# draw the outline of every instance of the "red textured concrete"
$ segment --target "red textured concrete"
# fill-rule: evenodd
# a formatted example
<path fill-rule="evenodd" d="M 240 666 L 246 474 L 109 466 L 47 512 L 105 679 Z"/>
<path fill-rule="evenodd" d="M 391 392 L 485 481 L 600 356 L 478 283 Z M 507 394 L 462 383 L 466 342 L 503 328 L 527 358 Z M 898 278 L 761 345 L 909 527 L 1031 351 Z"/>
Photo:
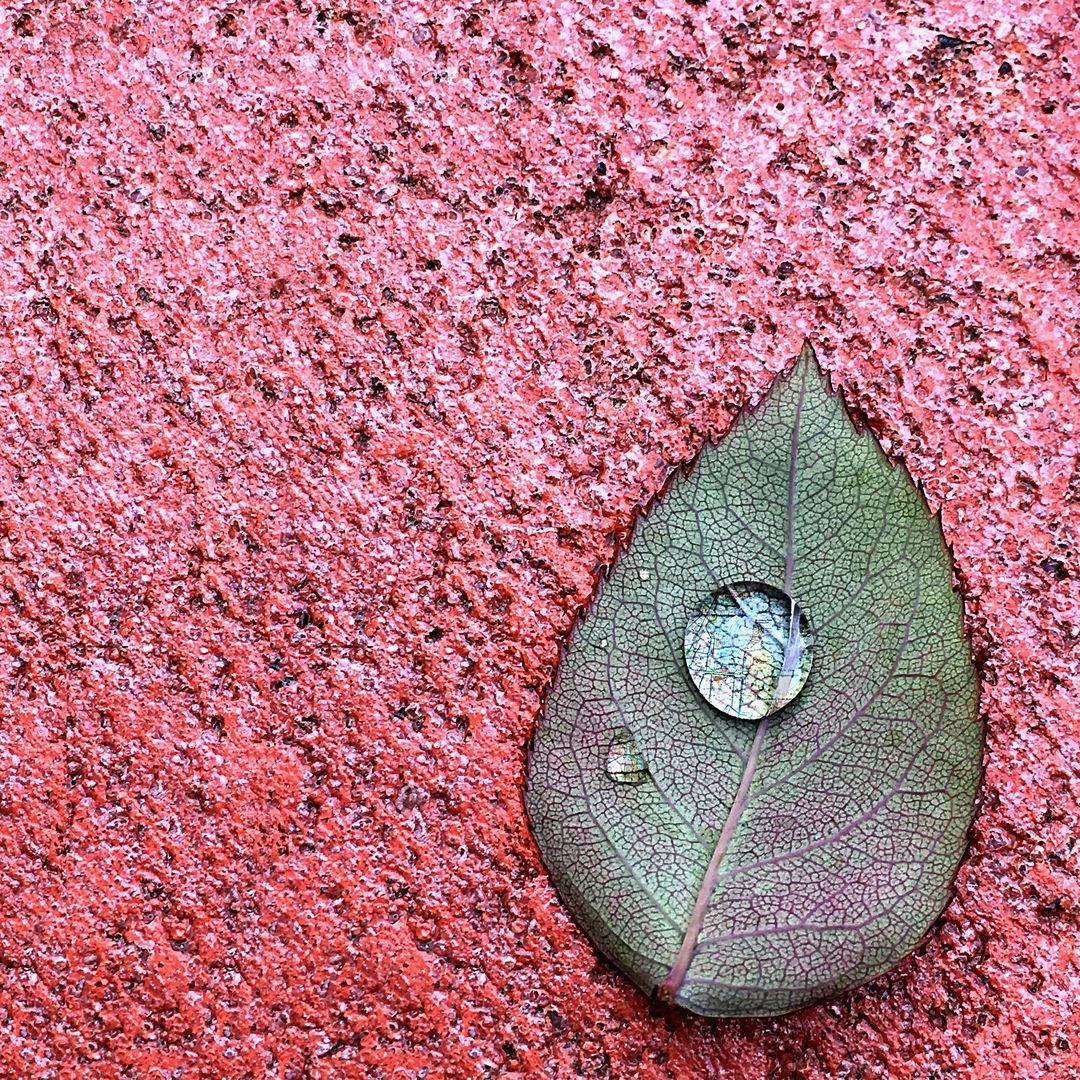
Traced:
<path fill-rule="evenodd" d="M 1076 581 L 1078 290 L 1076 17 L 1071 2 L 767 6 L 553 3 L 454 6 L 359 1 L 351 6 L 103 4 L 9 7 L 2 26 L 0 460 L 0 1075 L 15 1077 L 466 1077 L 1003 1078 L 1078 1075 L 1078 593 Z M 986 669 L 987 791 L 954 903 L 924 949 L 888 976 L 836 1003 L 770 1022 L 711 1022 L 659 1012 L 597 958 L 555 899 L 522 815 L 523 754 L 560 641 L 634 506 L 796 353 L 803 334 L 943 511 Z"/>

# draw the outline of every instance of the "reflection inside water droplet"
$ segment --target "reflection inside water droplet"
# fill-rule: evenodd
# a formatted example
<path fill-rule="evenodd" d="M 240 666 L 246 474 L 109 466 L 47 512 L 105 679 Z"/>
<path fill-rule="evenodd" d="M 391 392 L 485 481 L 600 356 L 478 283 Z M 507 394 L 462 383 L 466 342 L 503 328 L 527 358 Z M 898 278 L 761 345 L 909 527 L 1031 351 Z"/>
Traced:
<path fill-rule="evenodd" d="M 609 746 L 605 766 L 606 773 L 615 783 L 636 784 L 643 782 L 649 775 L 647 763 L 633 736 L 627 729 L 623 728 L 616 732 Z"/>
<path fill-rule="evenodd" d="M 704 603 L 688 623 L 684 638 L 684 657 L 694 685 L 710 703 L 725 714 L 744 719 L 759 719 L 780 710 L 797 696 L 805 685 L 811 666 L 812 635 L 806 615 L 784 592 L 763 584 L 742 582 L 722 587 Z"/>

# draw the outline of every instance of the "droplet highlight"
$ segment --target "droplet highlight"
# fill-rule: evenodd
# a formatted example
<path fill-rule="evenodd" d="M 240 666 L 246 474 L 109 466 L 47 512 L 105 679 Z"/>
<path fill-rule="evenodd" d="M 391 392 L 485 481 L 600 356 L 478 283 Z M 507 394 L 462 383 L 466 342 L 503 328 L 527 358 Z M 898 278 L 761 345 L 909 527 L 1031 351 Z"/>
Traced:
<path fill-rule="evenodd" d="M 605 771 L 610 779 L 619 784 L 640 784 L 649 777 L 648 765 L 633 736 L 627 729 L 620 729 L 613 737 L 608 749 L 605 765 Z"/>
<path fill-rule="evenodd" d="M 735 718 L 757 720 L 781 710 L 798 696 L 808 679 L 812 658 L 813 636 L 806 614 L 783 591 L 761 583 L 741 582 L 723 586 L 705 601 L 689 621 L 684 636 L 684 658 L 693 683 L 704 698 L 720 711 Z"/>

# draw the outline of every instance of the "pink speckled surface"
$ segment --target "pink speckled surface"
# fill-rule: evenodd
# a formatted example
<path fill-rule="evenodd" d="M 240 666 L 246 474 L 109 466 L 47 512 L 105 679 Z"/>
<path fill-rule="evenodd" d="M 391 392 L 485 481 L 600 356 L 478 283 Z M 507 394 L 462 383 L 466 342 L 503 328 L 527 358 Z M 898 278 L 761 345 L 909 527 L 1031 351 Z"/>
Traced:
<path fill-rule="evenodd" d="M 420 1077 L 1061 1078 L 1079 1073 L 1077 686 L 1078 300 L 1076 12 L 1069 2 L 807 5 L 512 3 L 466 7 L 359 1 L 353 6 L 120 4 L 9 7 L 2 24 L 0 426 L 0 1075 L 15 1077 Z M 523 753 L 560 640 L 634 507 L 794 356 L 803 335 L 943 512 L 985 666 L 986 793 L 955 901 L 925 948 L 892 973 L 840 1002 L 769 1022 L 711 1022 L 659 1012 L 598 960 L 556 901 L 522 816 Z"/>

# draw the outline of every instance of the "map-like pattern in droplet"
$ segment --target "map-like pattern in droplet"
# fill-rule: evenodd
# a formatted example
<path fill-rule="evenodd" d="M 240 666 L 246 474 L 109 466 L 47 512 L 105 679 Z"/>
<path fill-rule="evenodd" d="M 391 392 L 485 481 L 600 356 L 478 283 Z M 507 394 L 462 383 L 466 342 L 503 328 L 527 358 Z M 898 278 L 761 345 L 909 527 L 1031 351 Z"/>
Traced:
<path fill-rule="evenodd" d="M 794 601 L 779 590 L 763 584 L 742 582 L 722 587 L 702 605 L 698 613 L 689 620 L 684 637 L 684 657 L 694 685 L 708 702 L 725 714 L 753 721 L 776 712 L 792 701 L 804 687 L 811 668 L 811 634 L 807 618 Z"/>
<path fill-rule="evenodd" d="M 626 729 L 620 729 L 613 737 L 609 746 L 605 764 L 605 770 L 610 779 L 617 783 L 628 784 L 642 783 L 649 775 L 648 766 L 644 756 L 640 751 L 632 734 Z"/>

